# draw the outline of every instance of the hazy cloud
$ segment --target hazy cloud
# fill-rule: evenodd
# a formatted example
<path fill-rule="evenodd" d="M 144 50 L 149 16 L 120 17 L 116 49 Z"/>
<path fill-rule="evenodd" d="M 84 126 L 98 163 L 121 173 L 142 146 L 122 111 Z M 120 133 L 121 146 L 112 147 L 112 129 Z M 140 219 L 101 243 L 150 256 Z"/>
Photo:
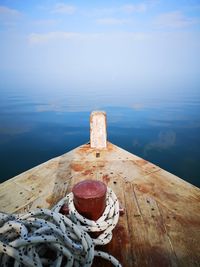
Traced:
<path fill-rule="evenodd" d="M 115 33 L 107 33 L 109 34 L 103 33 L 90 33 L 70 32 L 49 32 L 44 34 L 38 33 L 33 33 L 28 36 L 28 40 L 30 44 L 42 44 L 51 42 L 55 41 L 66 40 L 92 40 L 96 39 L 101 40 L 106 40 L 123 39 L 128 38 L 128 40 L 133 41 L 142 41 L 147 39 L 151 36 L 149 34 L 141 32 L 135 32 L 121 33 L 123 32 Z"/>
<path fill-rule="evenodd" d="M 16 17 L 21 15 L 21 14 L 18 10 L 9 8 L 5 6 L 0 6 L 0 16 L 3 17 L 1 16 L 8 17 Z"/>
<path fill-rule="evenodd" d="M 84 15 L 95 17 L 104 16 L 111 16 L 115 14 L 116 12 L 117 14 L 118 8 L 114 7 L 110 7 L 108 8 L 94 8 L 90 10 L 86 10 L 84 13 Z"/>
<path fill-rule="evenodd" d="M 197 19 L 193 18 L 187 17 L 180 11 L 172 11 L 174 12 L 170 12 L 161 14 L 155 18 L 154 22 L 154 26 L 155 25 L 160 28 L 168 28 L 166 27 L 175 28 L 180 28 L 188 26 L 194 24 L 198 22 Z"/>
<path fill-rule="evenodd" d="M 121 10 L 127 13 L 132 13 L 139 12 L 137 13 L 144 12 L 147 10 L 147 4 L 143 3 L 138 3 L 140 4 L 128 4 L 121 7 Z"/>
<path fill-rule="evenodd" d="M 63 3 L 57 3 L 53 8 L 51 11 L 53 13 L 63 14 L 67 14 L 70 15 L 75 13 L 76 9 L 76 7 L 72 5 L 70 5 Z"/>
<path fill-rule="evenodd" d="M 56 25 L 59 21 L 60 20 L 52 19 L 40 19 L 42 20 L 37 20 L 33 21 L 34 26 L 35 25 L 42 26 L 49 26 Z"/>
<path fill-rule="evenodd" d="M 140 2 L 142 3 L 134 4 L 130 4 L 119 6 L 114 6 L 103 8 L 95 8 L 91 10 L 87 10 L 83 13 L 86 15 L 94 17 L 98 17 L 103 16 L 107 17 L 117 15 L 121 15 L 126 14 L 124 15 L 135 13 L 141 13 L 145 12 L 150 4 L 150 1 L 147 5 L 147 3 Z"/>
<path fill-rule="evenodd" d="M 130 21 L 129 19 L 125 19 L 109 18 L 100 18 L 102 19 L 97 19 L 96 22 L 97 24 L 104 25 L 120 25 L 129 23 Z"/>
<path fill-rule="evenodd" d="M 11 27 L 15 26 L 17 21 L 18 21 L 18 18 L 20 18 L 22 14 L 18 10 L 9 8 L 5 6 L 0 6 L 0 24 L 9 28 L 10 27 Z"/>
<path fill-rule="evenodd" d="M 82 36 L 78 33 L 72 32 L 51 32 L 43 34 L 33 33 L 28 36 L 29 43 L 32 44 L 37 44 L 46 43 L 50 41 L 61 40 L 68 40 L 76 38 Z"/>

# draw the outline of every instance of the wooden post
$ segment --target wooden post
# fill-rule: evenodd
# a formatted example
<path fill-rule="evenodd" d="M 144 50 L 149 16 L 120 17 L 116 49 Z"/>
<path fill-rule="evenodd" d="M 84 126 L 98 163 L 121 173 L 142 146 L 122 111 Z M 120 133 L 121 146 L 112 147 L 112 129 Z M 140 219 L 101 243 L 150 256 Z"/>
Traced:
<path fill-rule="evenodd" d="M 91 148 L 93 148 L 102 149 L 107 147 L 107 140 L 106 121 L 106 113 L 102 111 L 95 111 L 91 113 L 90 120 L 90 144 Z"/>

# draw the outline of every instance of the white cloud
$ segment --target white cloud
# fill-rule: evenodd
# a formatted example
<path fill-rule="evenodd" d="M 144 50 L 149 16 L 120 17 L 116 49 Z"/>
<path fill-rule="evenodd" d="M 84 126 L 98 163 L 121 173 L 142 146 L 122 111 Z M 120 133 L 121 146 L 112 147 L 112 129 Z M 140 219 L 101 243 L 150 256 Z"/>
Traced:
<path fill-rule="evenodd" d="M 130 22 L 130 20 L 126 19 L 109 18 L 100 18 L 102 19 L 97 19 L 96 22 L 97 24 L 104 25 L 119 25 L 126 24 Z"/>
<path fill-rule="evenodd" d="M 195 24 L 196 23 L 199 21 L 195 18 L 186 17 L 182 12 L 178 11 L 172 11 L 174 12 L 170 12 L 161 14 L 154 19 L 154 25 L 155 25 L 160 28 L 166 28 L 164 27 L 175 28 L 180 28 Z"/>
<path fill-rule="evenodd" d="M 122 6 L 121 8 L 124 12 L 129 13 L 136 13 L 134 12 L 138 13 L 141 13 L 146 11 L 147 9 L 147 5 L 144 3 L 141 3 L 137 4 L 130 4 Z"/>
<path fill-rule="evenodd" d="M 70 5 L 63 3 L 57 3 L 53 8 L 51 11 L 53 13 L 64 14 L 68 14 L 70 15 L 75 13 L 76 9 L 76 7 L 72 5 Z"/>

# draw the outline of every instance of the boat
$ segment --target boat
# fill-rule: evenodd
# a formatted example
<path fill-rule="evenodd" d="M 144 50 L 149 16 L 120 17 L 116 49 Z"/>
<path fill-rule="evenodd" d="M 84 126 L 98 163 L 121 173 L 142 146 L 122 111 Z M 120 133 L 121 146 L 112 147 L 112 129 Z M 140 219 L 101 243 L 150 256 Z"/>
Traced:
<path fill-rule="evenodd" d="M 119 260 L 123 267 L 129 267 L 136 266 L 141 267 L 150 266 L 154 267 L 181 266 L 200 266 L 200 189 L 176 176 L 149 162 L 107 141 L 106 118 L 105 112 L 93 111 L 90 118 L 90 142 L 82 145 L 63 155 L 52 159 L 0 184 L 0 211 L 7 213 L 24 213 L 39 208 L 51 209 L 59 200 L 71 192 L 74 185 L 86 179 L 101 181 L 114 191 L 119 201 L 122 211 L 118 223 L 113 231 L 112 241 L 103 247 L 103 250 L 109 253 Z M 94 262 L 92 266 L 112 266 L 107 261 L 99 259 Z"/>

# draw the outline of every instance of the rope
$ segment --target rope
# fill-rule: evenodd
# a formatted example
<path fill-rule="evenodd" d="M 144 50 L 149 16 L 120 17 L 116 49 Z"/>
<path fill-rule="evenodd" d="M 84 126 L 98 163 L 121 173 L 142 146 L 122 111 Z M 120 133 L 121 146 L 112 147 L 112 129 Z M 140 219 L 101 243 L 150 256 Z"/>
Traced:
<path fill-rule="evenodd" d="M 53 266 L 58 267 L 62 266 L 69 267 L 91 267 L 94 257 L 100 257 L 110 261 L 114 266 L 121 267 L 119 261 L 109 254 L 95 249 L 95 246 L 108 244 L 112 238 L 112 231 L 115 227 L 119 218 L 119 205 L 118 200 L 114 192 L 109 188 L 107 189 L 106 207 L 104 213 L 97 221 L 89 220 L 78 213 L 73 203 L 73 194 L 71 193 L 59 201 L 55 207 L 51 210 L 47 209 L 37 209 L 24 214 L 10 214 L 0 213 L 0 266 L 11 266 L 18 267 L 27 266 L 34 267 Z M 65 216 L 59 212 L 63 204 L 69 205 L 69 215 Z M 101 232 L 97 238 L 91 238 L 88 232 Z"/>

